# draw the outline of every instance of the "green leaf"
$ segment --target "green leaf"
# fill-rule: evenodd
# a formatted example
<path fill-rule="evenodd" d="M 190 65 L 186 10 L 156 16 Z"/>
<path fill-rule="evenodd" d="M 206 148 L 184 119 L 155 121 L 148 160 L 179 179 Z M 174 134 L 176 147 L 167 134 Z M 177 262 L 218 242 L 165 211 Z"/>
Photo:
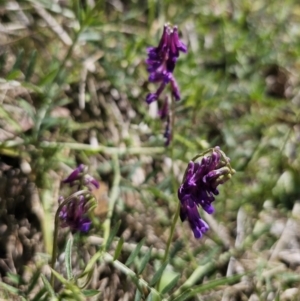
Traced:
<path fill-rule="evenodd" d="M 119 220 L 114 226 L 112 230 L 111 231 L 109 236 L 105 247 L 107 251 L 110 248 L 111 244 L 117 233 L 119 229 L 121 222 L 121 220 Z"/>
<path fill-rule="evenodd" d="M 37 55 L 37 51 L 35 49 L 31 52 L 31 56 L 30 56 L 28 65 L 27 69 L 25 73 L 25 81 L 29 81 L 31 76 L 32 76 L 33 72 L 36 62 Z"/>
<path fill-rule="evenodd" d="M 82 17 L 81 8 L 80 1 L 78 0 L 72 1 L 73 3 L 73 10 L 77 20 L 79 23 L 81 27 L 82 24 Z"/>
<path fill-rule="evenodd" d="M 145 241 L 145 238 L 141 240 L 136 247 L 132 252 L 129 257 L 125 263 L 126 266 L 127 264 L 127 266 L 131 264 L 134 260 L 138 254 Z"/>
<path fill-rule="evenodd" d="M 24 49 L 20 49 L 18 52 L 18 54 L 15 62 L 13 66 L 12 70 L 15 71 L 20 69 L 20 67 L 22 60 L 24 52 Z"/>
<path fill-rule="evenodd" d="M 51 271 L 54 275 L 61 283 L 65 284 L 69 283 L 68 282 L 66 279 L 53 269 L 51 269 Z"/>
<path fill-rule="evenodd" d="M 35 120 L 36 116 L 36 112 L 34 107 L 27 101 L 23 99 L 18 99 L 18 104 L 19 104 L 21 108 L 23 108 L 28 115 L 33 119 L 31 120 Z"/>
<path fill-rule="evenodd" d="M 179 278 L 180 278 L 180 274 L 179 274 L 173 278 L 163 289 L 161 293 L 164 294 L 168 293 L 169 291 L 173 289 L 178 282 Z"/>
<path fill-rule="evenodd" d="M 140 265 L 138 270 L 138 274 L 141 274 L 145 268 L 151 257 L 152 247 L 153 246 L 151 246 L 146 253 L 143 258 Z"/>
<path fill-rule="evenodd" d="M 71 238 L 69 238 L 67 244 L 66 243 L 65 254 L 65 262 L 67 275 L 67 279 L 70 280 L 73 278 L 72 266 L 71 259 L 72 255 L 72 251 L 73 239 Z"/>
<path fill-rule="evenodd" d="M 82 293 L 82 294 L 87 297 L 91 297 L 96 296 L 96 295 L 101 293 L 99 290 L 91 289 L 87 290 L 83 290 Z"/>
<path fill-rule="evenodd" d="M 48 292 L 46 288 L 44 287 L 33 297 L 34 298 L 30 300 L 33 301 L 41 301 L 43 296 L 45 295 L 46 293 L 45 299 L 47 296 L 48 298 L 48 294 L 46 294 Z"/>
<path fill-rule="evenodd" d="M 152 301 L 153 299 L 153 295 L 151 291 L 146 300 L 147 301 Z"/>
<path fill-rule="evenodd" d="M 176 255 L 184 246 L 183 242 L 181 240 L 177 240 L 174 245 L 169 254 L 169 258 L 175 258 Z"/>
<path fill-rule="evenodd" d="M 13 274 L 8 272 L 7 274 L 7 278 L 12 282 L 15 284 L 19 285 L 22 281 L 22 279 L 19 275 Z"/>
<path fill-rule="evenodd" d="M 43 95 L 44 91 L 43 87 L 41 87 L 37 85 L 35 85 L 29 82 L 22 82 L 21 85 L 27 89 L 32 90 L 30 91 L 36 92 L 36 93 L 41 95 L 42 93 Z"/>
<path fill-rule="evenodd" d="M 51 84 L 57 75 L 58 69 L 59 68 L 54 68 L 56 69 L 52 70 L 42 78 L 40 82 L 39 81 L 39 86 L 44 86 L 48 84 Z"/>
<path fill-rule="evenodd" d="M 39 278 L 40 278 L 41 272 L 40 270 L 37 270 L 33 275 L 31 278 L 27 288 L 26 293 L 28 294 L 33 290 L 37 283 Z"/>
<path fill-rule="evenodd" d="M 156 290 L 152 289 L 151 290 L 151 291 L 146 300 L 147 301 L 161 301 L 162 299 L 158 292 Z"/>
<path fill-rule="evenodd" d="M 0 282 L 0 287 L 1 287 L 5 290 L 13 294 L 19 294 L 19 290 L 18 289 L 3 282 Z"/>
<path fill-rule="evenodd" d="M 160 279 L 164 271 L 168 264 L 168 262 L 164 262 L 166 263 L 163 263 L 154 275 L 149 284 L 150 286 L 154 286 Z"/>
<path fill-rule="evenodd" d="M 140 289 L 136 289 L 136 292 L 134 301 L 140 301 L 142 297 L 142 295 L 140 291 L 138 290 Z"/>
<path fill-rule="evenodd" d="M 223 285 L 231 284 L 241 279 L 245 274 L 239 274 L 231 277 L 227 277 L 211 281 L 202 285 L 201 285 L 194 287 L 193 286 L 192 292 L 194 292 L 194 294 L 193 295 L 204 292 L 211 289 L 216 289 L 218 286 Z"/>
<path fill-rule="evenodd" d="M 95 253 L 88 263 L 87 264 L 87 265 L 84 271 L 79 277 L 79 278 L 83 277 L 90 272 L 95 264 L 103 255 L 103 250 L 100 249 L 97 253 Z"/>
<path fill-rule="evenodd" d="M 55 293 L 51 285 L 47 279 L 42 273 L 41 276 L 41 277 L 44 284 L 46 290 L 47 290 L 51 297 L 55 297 Z"/>
<path fill-rule="evenodd" d="M 243 274 L 238 274 L 240 275 L 235 275 L 231 277 L 227 277 L 211 281 L 207 283 L 196 286 L 192 288 L 190 288 L 186 290 L 176 298 L 172 299 L 172 301 L 183 301 L 188 299 L 196 295 L 197 294 L 202 293 L 208 290 L 215 289 L 219 286 L 224 285 L 231 284 L 237 281 L 242 277 L 245 275 Z"/>
<path fill-rule="evenodd" d="M 22 76 L 22 72 L 21 71 L 17 69 L 18 70 L 13 70 L 6 76 L 6 80 L 10 81 L 13 80 L 14 80 Z"/>
<path fill-rule="evenodd" d="M 4 107 L 0 106 L 0 117 L 4 119 L 6 123 L 13 127 L 15 130 L 16 131 L 21 131 L 22 129 L 19 123 L 15 121 L 15 120 L 12 115 L 12 112 L 8 112 Z"/>
<path fill-rule="evenodd" d="M 118 259 L 118 257 L 119 257 L 122 250 L 123 242 L 124 244 L 124 239 L 121 237 L 118 242 L 118 244 L 115 251 L 113 259 L 114 260 Z"/>

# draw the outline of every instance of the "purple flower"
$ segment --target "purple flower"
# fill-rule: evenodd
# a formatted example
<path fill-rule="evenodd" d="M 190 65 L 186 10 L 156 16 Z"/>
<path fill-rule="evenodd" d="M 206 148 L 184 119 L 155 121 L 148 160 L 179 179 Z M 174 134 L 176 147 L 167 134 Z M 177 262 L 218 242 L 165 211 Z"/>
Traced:
<path fill-rule="evenodd" d="M 171 89 L 172 93 L 176 100 L 180 100 L 180 96 L 179 89 L 173 74 L 178 57 L 180 52 L 187 53 L 187 47 L 184 43 L 180 41 L 178 34 L 178 30 L 177 26 L 172 27 L 171 25 L 165 24 L 162 36 L 158 47 L 151 47 L 147 48 L 148 58 L 145 63 L 148 65 L 147 70 L 150 74 L 149 75 L 149 81 L 151 82 L 160 83 L 160 85 L 156 92 L 148 94 L 145 101 L 149 104 L 154 101 L 157 100 L 167 84 L 170 82 Z"/>
<path fill-rule="evenodd" d="M 209 155 L 202 157 L 201 162 L 190 161 L 187 168 L 183 181 L 178 191 L 178 197 L 180 201 L 180 216 L 182 221 L 188 220 L 191 228 L 194 234 L 195 238 L 201 238 L 205 232 L 209 229 L 208 225 L 202 220 L 198 211 L 198 207 L 202 207 L 208 214 L 212 214 L 214 210 L 212 203 L 215 199 L 215 195 L 220 194 L 217 188 L 218 184 L 222 184 L 228 180 L 235 171 L 230 167 L 229 160 L 221 150 L 219 147 L 214 147 L 211 151 Z"/>
<path fill-rule="evenodd" d="M 88 190 L 92 191 L 94 187 L 94 189 L 98 189 L 100 186 L 99 182 L 91 176 L 89 175 L 85 175 L 84 179 L 85 183 L 85 185 L 90 189 Z"/>
<path fill-rule="evenodd" d="M 84 170 L 85 166 L 82 164 L 80 164 L 75 170 L 71 172 L 71 173 L 67 178 L 62 181 L 64 183 L 69 183 L 71 187 L 73 184 L 73 183 L 81 178 L 81 175 Z"/>
<path fill-rule="evenodd" d="M 67 178 L 63 180 L 63 183 L 67 183 L 71 186 L 76 187 L 76 191 L 71 195 L 65 199 L 61 196 L 59 198 L 59 204 L 65 203 L 60 208 L 59 216 L 61 223 L 60 223 L 62 227 L 70 227 L 72 232 L 81 232 L 85 233 L 89 231 L 92 223 L 87 213 L 96 206 L 96 200 L 94 196 L 90 192 L 95 189 L 98 189 L 100 186 L 99 182 L 91 176 L 86 173 L 86 169 L 84 165 L 80 164 Z"/>
<path fill-rule="evenodd" d="M 70 184 L 70 186 L 75 186 L 73 185 L 80 184 L 86 186 L 90 191 L 96 188 L 97 189 L 98 189 L 100 185 L 98 181 L 89 175 L 84 173 L 85 167 L 83 164 L 80 164 L 76 169 L 72 171 L 70 175 L 65 179 L 61 182 Z"/>
<path fill-rule="evenodd" d="M 92 223 L 88 216 L 88 212 L 89 208 L 88 201 L 82 194 L 77 198 L 75 197 L 68 202 L 61 210 L 59 214 L 59 217 L 61 221 L 61 227 L 69 227 L 73 233 L 78 232 L 87 233 L 89 230 Z"/>
<path fill-rule="evenodd" d="M 190 204 L 193 206 L 189 206 L 189 204 L 185 204 L 187 205 L 181 207 L 180 210 L 180 217 L 182 221 L 186 220 L 187 219 L 194 234 L 195 239 L 196 238 L 201 238 L 205 232 L 207 232 L 209 228 L 208 224 L 203 220 L 201 218 L 199 214 L 197 206 L 193 203 Z"/>

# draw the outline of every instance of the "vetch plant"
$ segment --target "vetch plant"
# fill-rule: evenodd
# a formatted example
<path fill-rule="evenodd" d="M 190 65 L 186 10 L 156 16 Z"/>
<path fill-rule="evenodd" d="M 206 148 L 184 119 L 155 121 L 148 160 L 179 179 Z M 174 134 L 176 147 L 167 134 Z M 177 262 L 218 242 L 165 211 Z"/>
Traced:
<path fill-rule="evenodd" d="M 176 272 L 174 277 L 170 279 L 166 271 L 172 264 L 172 258 L 177 251 L 170 251 L 178 218 L 189 223 L 195 238 L 200 238 L 208 231 L 209 226 L 201 217 L 198 210 L 200 207 L 211 215 L 214 211 L 213 203 L 218 192 L 218 186 L 231 178 L 235 171 L 231 168 L 229 159 L 219 147 L 212 148 L 198 155 L 189 162 L 181 185 L 178 184 L 174 169 L 175 157 L 174 153 L 175 103 L 181 99 L 179 87 L 174 75 L 175 68 L 180 52 L 187 53 L 187 46 L 179 39 L 178 28 L 167 23 L 163 29 L 163 33 L 158 46 L 147 48 L 148 59 L 146 61 L 150 81 L 158 85 L 157 91 L 146 96 L 146 102 L 150 104 L 165 97 L 159 112 L 160 119 L 165 122 L 164 136 L 166 145 L 173 164 L 171 173 L 173 194 L 173 201 L 178 196 L 179 202 L 172 222 L 166 247 L 163 251 L 144 246 L 145 238 L 141 239 L 139 243 L 128 242 L 122 237 L 118 237 L 121 221 L 117 222 L 112 218 L 114 211 L 114 205 L 119 197 L 120 184 L 122 176 L 119 165 L 119 158 L 116 152 L 122 153 L 122 149 L 114 148 L 115 153 L 109 153 L 113 148 L 107 148 L 107 155 L 112 157 L 114 173 L 114 178 L 109 197 L 109 210 L 105 221 L 101 225 L 103 231 L 99 236 L 100 241 L 88 255 L 92 254 L 87 261 L 81 258 L 81 251 L 77 255 L 76 270 L 74 274 L 71 266 L 74 262 L 72 254 L 73 240 L 73 235 L 68 240 L 64 253 L 58 255 L 58 233 L 61 228 L 68 228 L 72 234 L 78 233 L 86 238 L 92 228 L 92 217 L 96 204 L 96 200 L 92 190 L 100 188 L 99 182 L 87 173 L 87 169 L 82 163 L 70 173 L 61 183 L 72 192 L 67 195 L 61 195 L 58 200 L 58 208 L 55 214 L 51 264 L 51 278 L 49 283 L 45 275 L 41 275 L 47 294 L 54 300 L 85 300 L 85 297 L 91 297 L 99 293 L 99 290 L 86 290 L 99 261 L 103 266 L 108 265 L 127 276 L 125 280 L 130 282 L 136 290 L 135 300 L 158 300 L 183 301 L 215 286 L 209 282 L 206 287 L 202 285 L 195 286 L 193 282 L 188 279 L 184 284 L 178 285 L 180 274 Z M 65 268 L 66 278 L 56 268 L 56 261 L 62 254 L 65 259 Z M 39 121 L 36 127 L 36 132 L 40 133 L 48 108 L 39 114 Z M 218 279 L 217 286 L 239 279 L 241 275 L 230 278 Z M 55 73 L 55 82 L 62 72 L 62 67 Z M 71 57 L 71 49 L 62 66 Z M 61 286 L 55 286 L 55 278 L 59 280 Z M 88 254 L 90 250 L 88 246 L 83 248 Z M 155 258 L 155 266 L 151 261 Z M 171 291 L 177 285 L 177 290 Z M 148 269 L 150 261 L 152 267 Z M 130 254 L 126 254 L 130 248 Z M 227 257 L 232 255 L 228 252 Z M 77 32 L 76 41 L 79 36 Z"/>
<path fill-rule="evenodd" d="M 229 159 L 219 147 L 214 147 L 198 155 L 189 162 L 182 182 L 179 186 L 172 166 L 173 189 L 174 197 L 177 193 L 180 202 L 174 215 L 166 248 L 159 268 L 147 281 L 143 279 L 142 274 L 151 259 L 152 247 L 148 249 L 135 270 L 132 266 L 141 251 L 144 239 L 134 247 L 125 264 L 118 260 L 125 242 L 123 238 L 117 239 L 113 256 L 109 252 L 116 237 L 120 224 L 113 225 L 110 231 L 110 225 L 113 207 L 108 218 L 104 223 L 104 236 L 103 243 L 88 263 L 83 272 L 73 282 L 71 260 L 72 241 L 69 241 L 65 250 L 68 281 L 59 274 L 54 269 L 57 253 L 57 244 L 58 228 L 63 227 L 68 227 L 72 233 L 88 233 L 92 225 L 90 215 L 97 204 L 91 190 L 99 188 L 99 182 L 86 173 L 86 167 L 81 164 L 71 172 L 69 176 L 62 181 L 64 185 L 69 185 L 74 191 L 70 196 L 59 198 L 59 207 L 56 213 L 53 249 L 51 267 L 52 267 L 51 286 L 54 290 L 54 276 L 67 288 L 71 286 L 68 280 L 72 282 L 73 296 L 78 288 L 83 290 L 92 276 L 97 261 L 112 265 L 127 276 L 137 287 L 135 300 L 144 300 L 148 298 L 155 300 L 184 300 L 197 294 L 203 287 L 193 287 L 188 282 L 183 284 L 173 295 L 171 289 L 176 285 L 179 278 L 179 274 L 162 286 L 165 270 L 169 263 L 175 227 L 179 217 L 183 221 L 187 220 L 193 232 L 195 238 L 201 238 L 209 229 L 208 225 L 201 217 L 198 210 L 199 206 L 209 214 L 214 213 L 213 203 L 219 192 L 217 187 L 231 178 L 235 171 L 231 168 Z M 166 95 L 159 113 L 160 118 L 166 122 L 164 134 L 166 141 L 166 146 L 170 145 L 170 155 L 174 165 L 174 142 L 172 138 L 174 134 L 175 116 L 175 102 L 180 100 L 180 94 L 178 85 L 173 73 L 181 51 L 187 53 L 187 46 L 179 39 L 177 26 L 166 24 L 158 47 L 148 47 L 148 57 L 147 61 L 149 76 L 149 81 L 159 84 L 156 92 L 147 94 L 146 100 L 148 104 L 159 99 L 162 93 L 169 84 L 171 95 Z M 77 279 L 85 279 L 85 284 L 81 287 Z M 225 283 L 230 280 L 226 278 L 219 283 Z"/>
<path fill-rule="evenodd" d="M 68 177 L 62 181 L 64 184 L 68 184 L 76 190 L 74 193 L 65 198 L 61 196 L 59 199 L 59 205 L 55 217 L 55 223 L 51 266 L 53 270 L 56 261 L 57 245 L 58 227 L 69 227 L 72 233 L 82 232 L 83 233 L 87 233 L 90 229 L 92 222 L 89 216 L 96 206 L 96 202 L 95 198 L 91 192 L 94 188 L 99 188 L 99 182 L 95 179 L 86 173 L 85 165 L 81 164 L 75 169 L 74 169 Z M 54 275 L 52 272 L 51 281 L 51 285 L 54 286 Z"/>

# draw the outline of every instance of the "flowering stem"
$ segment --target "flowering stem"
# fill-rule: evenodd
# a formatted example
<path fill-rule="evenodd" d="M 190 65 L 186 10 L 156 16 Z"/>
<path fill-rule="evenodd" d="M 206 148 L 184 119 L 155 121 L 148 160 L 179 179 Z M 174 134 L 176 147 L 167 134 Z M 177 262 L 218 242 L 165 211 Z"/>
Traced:
<path fill-rule="evenodd" d="M 171 100 L 171 112 L 170 116 L 171 120 L 171 130 L 172 136 L 171 140 L 170 151 L 172 162 L 172 184 L 173 192 L 176 199 L 177 191 L 177 185 L 174 167 L 175 156 L 174 153 L 174 139 L 175 113 L 175 101 L 172 95 Z M 167 261 L 170 249 L 171 243 L 172 242 L 176 224 L 178 220 L 180 208 L 180 204 L 178 204 L 172 223 L 170 231 L 170 234 L 168 239 L 166 248 L 163 260 L 163 263 Z"/>
<path fill-rule="evenodd" d="M 79 197 L 81 195 L 85 194 L 89 194 L 89 192 L 85 190 L 81 190 L 74 193 L 65 199 L 59 206 L 56 212 L 55 217 L 53 240 L 53 244 L 51 262 L 51 269 L 54 270 L 55 262 L 56 262 L 57 248 L 58 235 L 59 223 L 59 214 L 63 207 L 66 205 L 75 198 Z M 54 273 L 51 273 L 51 276 L 50 283 L 53 289 L 54 289 Z"/>

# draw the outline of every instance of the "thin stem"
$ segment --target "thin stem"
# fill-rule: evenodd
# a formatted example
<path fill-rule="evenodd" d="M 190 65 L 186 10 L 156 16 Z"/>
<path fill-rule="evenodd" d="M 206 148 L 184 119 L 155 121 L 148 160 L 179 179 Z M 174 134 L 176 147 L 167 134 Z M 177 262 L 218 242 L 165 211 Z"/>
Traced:
<path fill-rule="evenodd" d="M 167 261 L 169 253 L 169 252 L 173 238 L 175 230 L 175 227 L 178 220 L 180 209 L 180 203 L 178 203 L 177 207 L 172 223 L 169 237 L 168 239 L 166 248 L 163 260 L 163 263 Z"/>
<path fill-rule="evenodd" d="M 172 104 L 171 105 L 171 112 L 170 116 L 171 120 L 171 130 L 172 136 L 170 148 L 170 153 L 172 161 L 172 185 L 174 197 L 175 198 L 177 194 L 177 184 L 174 167 L 175 160 L 174 149 L 174 140 L 175 134 L 174 136 L 175 128 L 175 101 L 173 97 L 171 99 Z M 169 253 L 175 230 L 175 227 L 178 220 L 180 208 L 180 204 L 178 204 L 172 223 L 169 237 L 168 239 L 166 248 L 164 256 L 163 263 L 167 261 Z"/>
<path fill-rule="evenodd" d="M 58 232 L 59 222 L 58 218 L 58 214 L 56 213 L 55 217 L 54 232 L 52 252 L 51 265 L 51 269 L 55 270 L 54 269 L 54 268 L 56 260 L 57 248 Z M 51 272 L 51 278 L 50 283 L 53 289 L 54 289 L 54 273 Z M 57 212 L 59 212 L 58 210 Z"/>

